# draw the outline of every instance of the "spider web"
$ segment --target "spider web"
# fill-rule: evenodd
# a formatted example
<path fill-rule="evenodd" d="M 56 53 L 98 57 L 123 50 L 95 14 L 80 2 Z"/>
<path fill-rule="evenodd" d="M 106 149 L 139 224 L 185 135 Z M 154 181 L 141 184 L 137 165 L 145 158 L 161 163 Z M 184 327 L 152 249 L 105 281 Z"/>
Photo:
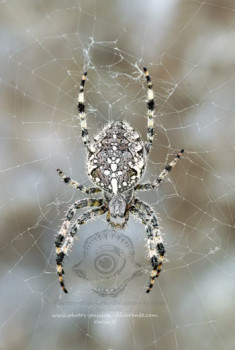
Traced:
<path fill-rule="evenodd" d="M 214 349 L 233 349 L 235 343 L 232 328 L 234 301 L 234 162 L 234 60 L 234 1 L 225 0 L 195 1 L 115 1 L 28 1 L 0 0 L 1 32 L 1 133 L 1 239 L 1 349 L 105 349 L 109 350 Z M 79 238 L 65 264 L 65 279 L 69 292 L 68 296 L 61 293 L 55 269 L 54 238 L 62 222 L 65 212 L 74 201 L 86 196 L 67 187 L 58 179 L 55 171 L 58 167 L 84 185 L 90 184 L 86 174 L 86 156 L 80 136 L 81 132 L 77 116 L 76 101 L 82 73 L 88 71 L 86 90 L 87 121 L 91 139 L 110 120 L 127 120 L 146 140 L 146 84 L 142 71 L 143 66 L 147 66 L 153 81 L 156 101 L 155 140 L 143 181 L 153 181 L 165 166 L 182 147 L 186 150 L 184 156 L 157 191 L 139 193 L 138 197 L 152 205 L 159 217 L 167 254 L 161 275 L 150 294 L 145 293 L 151 269 L 146 255 L 144 226 L 131 217 L 125 231 L 114 231 L 108 227 L 104 217 L 86 224 L 79 232 Z"/>

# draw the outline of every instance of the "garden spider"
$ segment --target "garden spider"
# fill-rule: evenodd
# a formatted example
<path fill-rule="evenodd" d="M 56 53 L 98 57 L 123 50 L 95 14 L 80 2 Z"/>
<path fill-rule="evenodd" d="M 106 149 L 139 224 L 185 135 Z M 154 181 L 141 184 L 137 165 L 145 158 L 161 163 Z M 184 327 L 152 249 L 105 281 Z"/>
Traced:
<path fill-rule="evenodd" d="M 84 89 L 87 73 L 84 73 L 81 83 L 78 98 L 78 110 L 81 123 L 82 135 L 82 139 L 88 154 L 88 175 L 96 186 L 87 188 L 68 177 L 59 168 L 57 171 L 62 180 L 67 184 L 77 189 L 86 194 L 93 194 L 102 192 L 102 197 L 98 199 L 92 199 L 88 198 L 76 201 L 69 209 L 67 213 L 64 221 L 55 241 L 57 270 L 60 284 L 64 292 L 67 293 L 64 283 L 63 275 L 64 271 L 62 266 L 64 258 L 67 254 L 73 243 L 74 237 L 81 225 L 93 218 L 101 215 L 107 212 L 107 221 L 115 228 L 123 228 L 127 222 L 129 217 L 129 213 L 135 215 L 145 226 L 147 237 L 147 248 L 152 267 L 152 271 L 149 285 L 146 292 L 149 293 L 154 283 L 155 278 L 159 276 L 162 266 L 165 250 L 159 228 L 157 216 L 149 205 L 141 201 L 135 197 L 135 191 L 140 190 L 148 190 L 157 188 L 182 156 L 184 150 L 182 149 L 160 174 L 153 183 L 138 184 L 143 174 L 146 166 L 147 156 L 151 150 L 154 134 L 153 124 L 154 110 L 154 96 L 151 79 L 146 68 L 143 68 L 148 87 L 147 115 L 148 119 L 147 124 L 147 141 L 144 143 L 139 135 L 127 122 L 121 121 L 112 122 L 105 126 L 101 132 L 95 137 L 93 142 L 90 142 L 87 127 L 84 100 Z M 88 207 L 96 207 L 83 213 L 71 226 L 71 222 L 77 209 Z"/>

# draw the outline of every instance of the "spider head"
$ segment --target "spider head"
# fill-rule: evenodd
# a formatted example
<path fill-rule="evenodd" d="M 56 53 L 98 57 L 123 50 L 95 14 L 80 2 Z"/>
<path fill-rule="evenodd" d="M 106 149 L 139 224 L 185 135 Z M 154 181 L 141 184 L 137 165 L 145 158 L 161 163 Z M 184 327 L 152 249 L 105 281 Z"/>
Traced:
<path fill-rule="evenodd" d="M 106 197 L 108 204 L 108 210 L 109 208 L 107 219 L 113 227 L 118 228 L 123 228 L 125 225 L 127 221 L 128 217 L 128 212 L 127 208 L 129 203 L 130 203 L 132 196 L 132 191 L 126 191 L 128 192 L 118 193 L 115 195 L 111 196 L 107 194 Z"/>

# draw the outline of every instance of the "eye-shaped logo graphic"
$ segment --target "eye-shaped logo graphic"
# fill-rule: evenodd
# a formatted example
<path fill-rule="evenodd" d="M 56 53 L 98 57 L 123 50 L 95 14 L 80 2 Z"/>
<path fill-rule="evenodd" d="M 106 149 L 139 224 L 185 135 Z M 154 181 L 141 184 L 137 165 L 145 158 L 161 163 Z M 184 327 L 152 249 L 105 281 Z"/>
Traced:
<path fill-rule="evenodd" d="M 128 282 L 134 277 L 143 273 L 143 269 L 141 265 L 137 264 L 134 260 L 134 251 L 133 244 L 130 238 L 115 230 L 106 230 L 94 234 L 85 241 L 82 261 L 75 265 L 74 264 L 73 270 L 79 277 L 90 281 L 92 290 L 102 296 L 109 295 L 115 297 L 125 288 Z"/>

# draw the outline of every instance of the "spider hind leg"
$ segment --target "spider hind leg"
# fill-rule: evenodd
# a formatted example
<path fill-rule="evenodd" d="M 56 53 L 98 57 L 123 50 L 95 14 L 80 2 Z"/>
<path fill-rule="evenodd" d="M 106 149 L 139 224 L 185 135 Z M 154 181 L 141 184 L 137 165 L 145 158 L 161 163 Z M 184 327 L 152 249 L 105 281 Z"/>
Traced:
<path fill-rule="evenodd" d="M 154 115 L 154 108 L 155 104 L 154 99 L 154 95 L 152 87 L 153 87 L 151 79 L 148 70 L 144 66 L 143 70 L 146 78 L 148 88 L 147 99 L 147 115 L 148 119 L 147 124 L 147 141 L 145 145 L 145 147 L 148 154 L 149 152 L 152 147 L 152 146 L 154 135 L 153 121 Z"/>
<path fill-rule="evenodd" d="M 85 103 L 84 94 L 84 88 L 86 80 L 87 74 L 87 72 L 86 71 L 83 75 L 80 86 L 80 88 L 78 96 L 78 109 L 80 120 L 82 132 L 82 139 L 85 147 L 88 148 L 90 142 L 89 139 L 89 135 L 87 127 L 86 118 L 85 106 L 84 101 Z"/>

